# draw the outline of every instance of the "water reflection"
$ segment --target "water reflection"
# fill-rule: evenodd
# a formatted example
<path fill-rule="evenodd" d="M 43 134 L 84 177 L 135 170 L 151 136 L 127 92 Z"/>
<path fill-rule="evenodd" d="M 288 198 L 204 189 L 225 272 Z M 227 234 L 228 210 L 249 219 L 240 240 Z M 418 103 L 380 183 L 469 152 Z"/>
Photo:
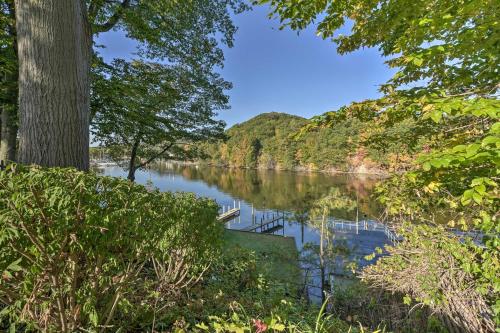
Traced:
<path fill-rule="evenodd" d="M 200 167 L 193 165 L 186 165 L 164 162 L 155 165 L 151 171 L 161 176 L 173 174 L 181 175 L 184 179 L 203 182 L 238 199 L 251 203 L 257 209 L 262 210 L 266 209 L 292 212 L 299 214 L 310 209 L 312 203 L 320 199 L 329 193 L 332 188 L 337 188 L 340 193 L 357 202 L 360 213 L 370 218 L 376 218 L 378 210 L 375 202 L 371 197 L 374 187 L 381 179 L 364 175 L 350 175 L 346 174 L 330 175 L 319 173 L 303 173 L 284 171 L 254 170 L 242 169 L 229 169 L 213 167 Z M 355 218 L 355 211 L 340 207 L 331 213 L 337 217 L 350 220 Z"/>
<path fill-rule="evenodd" d="M 274 233 L 295 238 L 298 250 L 302 253 L 302 267 L 307 277 L 306 285 L 311 297 L 321 300 L 323 291 L 328 291 L 340 277 L 345 275 L 347 263 L 355 263 L 359 268 L 369 263 L 363 258 L 388 242 L 383 229 L 375 222 L 366 220 L 376 219 L 378 212 L 377 205 L 371 196 L 375 186 L 381 180 L 370 176 L 338 175 L 330 175 L 318 173 L 303 173 L 279 171 L 228 169 L 161 162 L 148 169 L 137 173 L 136 181 L 143 184 L 151 183 L 163 191 L 186 191 L 212 198 L 227 210 L 231 207 L 237 206 L 241 207 L 240 216 L 226 223 L 226 227 L 234 229 L 250 229 L 255 225 L 272 219 L 273 215 L 285 217 L 283 221 L 269 226 L 268 230 Z M 120 167 L 108 167 L 100 170 L 106 175 L 126 177 L 126 173 Z"/>

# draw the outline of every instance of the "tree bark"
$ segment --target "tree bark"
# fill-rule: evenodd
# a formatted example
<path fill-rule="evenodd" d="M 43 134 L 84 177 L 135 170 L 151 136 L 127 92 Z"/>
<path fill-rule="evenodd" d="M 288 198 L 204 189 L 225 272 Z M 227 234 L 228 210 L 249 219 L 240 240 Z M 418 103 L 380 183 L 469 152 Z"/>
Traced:
<path fill-rule="evenodd" d="M 128 174 L 127 179 L 134 183 L 135 180 L 135 172 L 137 169 L 135 162 L 137 156 L 137 152 L 140 142 L 140 140 L 136 140 L 132 148 L 131 153 L 129 164 L 129 170 Z"/>
<path fill-rule="evenodd" d="M 57 166 L 65 167 L 70 166 L 83 170 L 89 170 L 89 112 L 90 90 L 89 74 L 92 49 L 92 36 L 87 17 L 85 0 L 16 0 L 16 13 L 19 59 L 19 162 L 27 164 L 35 164 L 52 167 Z"/>
<path fill-rule="evenodd" d="M 3 93 L 2 107 L 0 111 L 0 165 L 2 161 L 7 165 L 7 161 L 16 161 L 17 134 L 18 130 L 17 108 L 18 102 L 18 71 L 17 60 L 18 56 L 17 49 L 17 34 L 15 24 L 15 9 L 13 0 L 6 1 L 7 9 L 5 13 L 10 19 L 6 27 L 7 38 L 11 40 L 11 48 L 2 50 L 1 56 L 6 58 L 0 62 L 6 65 L 5 69 L 2 68 L 3 75 L 2 80 L 4 92 Z"/>
<path fill-rule="evenodd" d="M 1 124 L 0 147 L 0 160 L 7 164 L 7 161 L 15 161 L 16 157 L 16 149 L 17 129 L 16 110 L 9 110 L 8 106 L 3 106 L 1 112 Z"/>

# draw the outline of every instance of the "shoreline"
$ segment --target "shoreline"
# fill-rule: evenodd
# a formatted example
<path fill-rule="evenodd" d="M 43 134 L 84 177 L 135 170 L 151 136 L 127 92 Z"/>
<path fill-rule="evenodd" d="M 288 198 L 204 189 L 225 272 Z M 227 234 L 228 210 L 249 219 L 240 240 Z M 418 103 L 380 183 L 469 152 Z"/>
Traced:
<path fill-rule="evenodd" d="M 261 171 L 281 171 L 299 173 L 316 173 L 336 175 L 340 175 L 344 174 L 348 175 L 371 176 L 376 176 L 382 178 L 387 178 L 391 177 L 394 173 L 383 171 L 375 172 L 377 171 L 367 171 L 363 172 L 359 171 L 346 171 L 331 169 L 332 170 L 324 169 L 318 169 L 296 168 L 292 169 L 272 168 L 265 168 L 259 167 L 255 168 L 247 167 L 242 167 L 226 165 L 216 164 L 200 161 L 187 162 L 185 161 L 175 161 L 175 163 L 189 165 L 196 165 L 228 169 L 250 170 Z"/>
<path fill-rule="evenodd" d="M 215 164 L 202 161 L 193 161 L 171 160 L 161 159 L 150 164 L 152 166 L 159 163 L 169 163 L 190 166 L 201 166 L 232 170 L 244 170 L 267 171 L 281 172 L 304 173 L 315 173 L 331 175 L 342 175 L 365 176 L 381 178 L 386 179 L 397 173 L 392 173 L 384 171 L 368 171 L 360 172 L 362 171 L 347 171 L 332 169 L 316 169 L 296 168 L 292 169 L 272 168 L 265 168 L 259 167 L 255 168 L 247 167 L 240 167 L 227 165 Z M 95 167 L 120 166 L 117 162 L 100 162 L 94 161 L 90 164 Z"/>

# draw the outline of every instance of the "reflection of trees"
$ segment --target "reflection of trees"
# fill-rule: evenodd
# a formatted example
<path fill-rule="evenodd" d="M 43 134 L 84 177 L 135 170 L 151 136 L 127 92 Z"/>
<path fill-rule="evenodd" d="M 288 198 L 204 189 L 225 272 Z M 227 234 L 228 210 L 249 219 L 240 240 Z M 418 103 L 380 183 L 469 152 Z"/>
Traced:
<path fill-rule="evenodd" d="M 273 209 L 290 211 L 295 213 L 308 208 L 311 202 L 318 200 L 327 194 L 330 188 L 336 187 L 344 194 L 354 199 L 358 196 L 361 212 L 371 216 L 375 215 L 376 209 L 369 197 L 378 179 L 368 178 L 359 178 L 348 175 L 332 175 L 317 173 L 304 173 L 281 171 L 253 170 L 245 169 L 228 169 L 215 167 L 159 163 L 153 169 L 160 174 L 180 174 L 188 180 L 200 180 L 224 192 L 253 204 L 256 209 Z M 340 208 L 335 212 L 339 218 L 354 219 L 356 214 Z"/>
<path fill-rule="evenodd" d="M 340 256 L 344 257 L 350 253 L 346 243 L 341 240 L 336 240 L 334 228 L 334 225 L 328 223 L 329 217 L 333 215 L 338 211 L 346 211 L 351 212 L 357 209 L 357 201 L 352 199 L 349 195 L 341 191 L 337 186 L 330 189 L 327 195 L 313 203 L 309 215 L 310 217 L 309 226 L 318 230 L 320 237 L 320 241 L 318 245 L 311 245 L 306 249 L 309 249 L 309 257 L 313 259 L 309 264 L 319 263 L 318 268 L 320 276 L 320 281 L 322 302 L 324 302 L 328 288 L 326 278 L 329 274 L 334 272 L 337 258 Z M 317 260 L 314 259 L 316 254 Z"/>

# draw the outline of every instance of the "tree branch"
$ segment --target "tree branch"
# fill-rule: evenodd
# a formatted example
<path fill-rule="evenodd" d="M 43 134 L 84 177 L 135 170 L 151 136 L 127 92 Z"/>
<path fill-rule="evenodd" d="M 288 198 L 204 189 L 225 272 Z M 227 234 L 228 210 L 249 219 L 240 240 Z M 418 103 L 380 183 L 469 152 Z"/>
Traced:
<path fill-rule="evenodd" d="M 154 160 L 162 155 L 170 149 L 174 144 L 174 142 L 172 142 L 159 153 L 154 155 L 153 157 L 149 158 L 146 162 L 142 163 L 137 166 L 136 165 L 136 169 L 141 168 L 152 162 Z"/>
<path fill-rule="evenodd" d="M 122 17 L 125 10 L 131 7 L 131 0 L 123 0 L 113 15 L 109 18 L 107 22 L 100 25 L 94 25 L 93 29 L 93 33 L 97 33 L 106 32 L 112 29 L 118 22 Z M 92 8 L 88 11 L 93 10 L 97 15 L 97 8 Z M 91 7 L 95 7 L 95 5 L 91 3 Z"/>
<path fill-rule="evenodd" d="M 97 4 L 98 1 L 96 0 L 91 0 L 87 10 L 89 18 L 94 19 L 97 14 L 98 11 L 102 5 L 99 7 Z"/>

